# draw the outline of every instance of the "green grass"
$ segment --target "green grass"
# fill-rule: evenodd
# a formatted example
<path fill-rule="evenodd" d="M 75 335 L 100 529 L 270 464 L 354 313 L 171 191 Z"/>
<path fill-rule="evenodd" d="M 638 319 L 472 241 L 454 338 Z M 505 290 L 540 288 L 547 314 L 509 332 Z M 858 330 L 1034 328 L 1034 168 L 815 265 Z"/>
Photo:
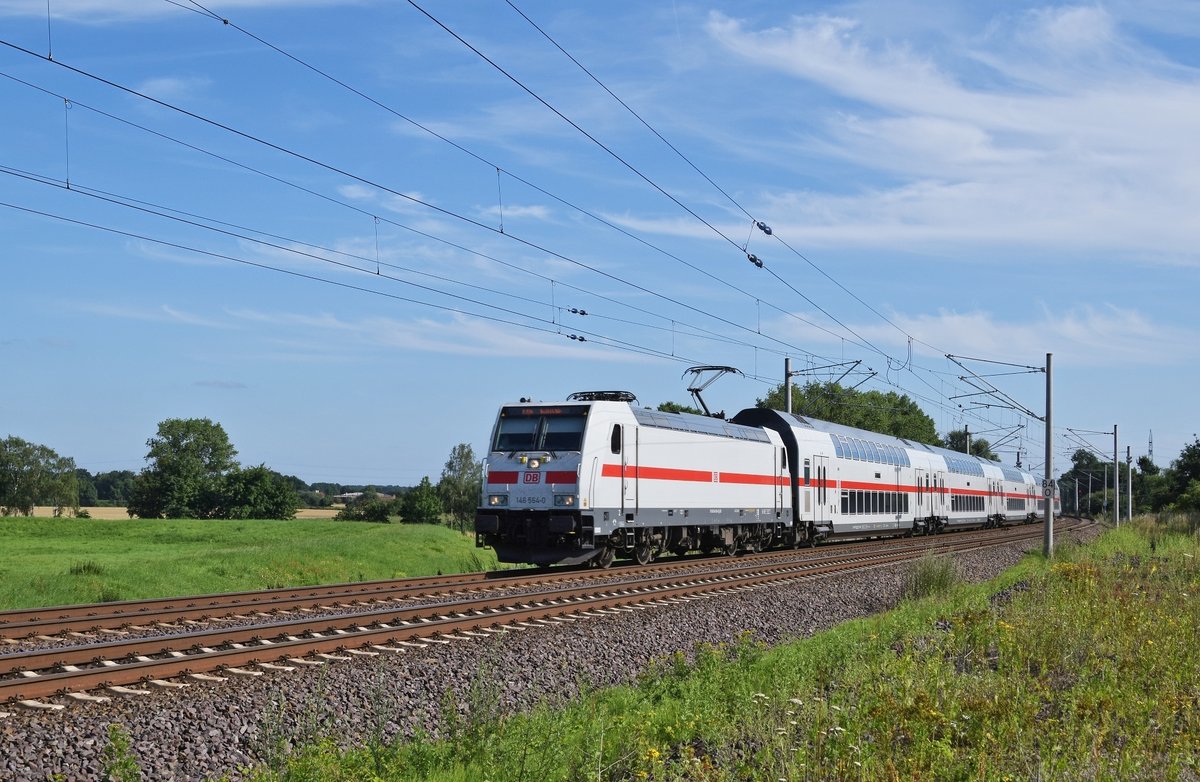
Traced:
<path fill-rule="evenodd" d="M 464 712 L 447 707 L 442 735 L 342 752 L 331 740 L 310 742 L 304 750 L 279 757 L 256 777 L 261 781 L 342 780 L 698 780 L 709 782 L 744 780 L 1195 780 L 1200 765 L 1200 538 L 1154 528 L 1154 547 L 1146 530 L 1128 526 L 1106 534 L 1090 548 L 1061 545 L 1052 564 L 1035 555 L 989 584 L 953 586 L 878 617 L 851 622 L 813 638 L 767 650 L 747 638 L 725 648 L 702 647 L 692 656 L 675 655 L 644 676 L 640 685 L 591 693 L 562 708 L 544 707 L 523 715 L 501 715 L 493 683 L 512 660 L 475 672 L 475 685 Z"/>
<path fill-rule="evenodd" d="M 335 522 L 327 520 L 262 521 L 130 520 L 115 521 L 35 518 L 4 518 L 0 520 L 0 609 L 83 603 L 426 575 L 496 567 L 493 551 L 474 547 L 474 539 L 441 526 Z"/>

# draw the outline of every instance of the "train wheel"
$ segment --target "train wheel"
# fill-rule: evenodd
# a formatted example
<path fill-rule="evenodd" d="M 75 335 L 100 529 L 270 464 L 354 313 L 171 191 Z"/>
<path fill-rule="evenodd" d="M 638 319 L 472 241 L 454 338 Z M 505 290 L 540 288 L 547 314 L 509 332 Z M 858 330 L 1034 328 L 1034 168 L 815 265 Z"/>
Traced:
<path fill-rule="evenodd" d="M 612 564 L 614 560 L 614 550 L 608 546 L 604 546 L 593 561 L 598 568 L 605 569 L 609 568 Z"/>
<path fill-rule="evenodd" d="M 650 563 L 652 559 L 652 552 L 649 544 L 644 542 L 636 545 L 633 552 L 635 562 L 639 565 L 646 565 Z"/>

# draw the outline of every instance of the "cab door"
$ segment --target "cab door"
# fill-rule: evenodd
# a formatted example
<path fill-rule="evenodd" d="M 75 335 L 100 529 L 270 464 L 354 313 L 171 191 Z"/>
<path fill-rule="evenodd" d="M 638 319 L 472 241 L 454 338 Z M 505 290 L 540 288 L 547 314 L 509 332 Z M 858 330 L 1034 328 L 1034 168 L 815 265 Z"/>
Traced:
<path fill-rule="evenodd" d="M 638 426 L 623 427 L 624 439 L 621 450 L 622 480 L 622 515 L 627 520 L 632 521 L 638 510 L 638 491 L 639 487 L 638 466 Z"/>
<path fill-rule="evenodd" d="M 619 465 L 619 510 L 622 521 L 632 521 L 636 511 L 637 501 L 636 450 L 629 441 L 630 435 L 636 441 L 636 427 L 628 427 L 616 422 L 612 428 L 610 435 L 610 451 Z"/>

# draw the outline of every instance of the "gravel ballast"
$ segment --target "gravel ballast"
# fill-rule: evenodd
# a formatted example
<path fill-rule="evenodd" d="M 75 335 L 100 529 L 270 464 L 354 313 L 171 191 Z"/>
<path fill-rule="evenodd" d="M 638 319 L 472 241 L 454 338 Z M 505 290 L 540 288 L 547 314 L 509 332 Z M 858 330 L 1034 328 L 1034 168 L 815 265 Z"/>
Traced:
<path fill-rule="evenodd" d="M 583 682 L 594 688 L 630 682 L 653 661 L 677 651 L 690 652 L 697 643 L 728 643 L 747 631 L 769 644 L 808 636 L 847 620 L 886 610 L 896 605 L 907 565 L 895 565 L 823 579 L 564 623 L 558 626 L 511 631 L 469 641 L 430 644 L 424 647 L 250 677 L 230 676 L 228 682 L 191 682 L 183 689 L 152 689 L 148 696 L 114 696 L 109 703 L 70 703 L 60 712 L 30 711 L 18 706 L 0 706 L 9 715 L 0 719 L 0 779 L 43 780 L 57 774 L 71 780 L 103 780 L 103 749 L 108 743 L 108 725 L 118 723 L 127 731 L 146 780 L 204 780 L 223 776 L 241 779 L 248 768 L 267 761 L 284 746 L 327 734 L 347 743 L 378 736 L 386 739 L 423 730 L 436 732 L 446 691 L 464 703 L 471 680 L 480 673 L 493 677 L 502 709 L 518 709 L 544 700 L 572 698 Z M 988 580 L 1018 562 L 1031 545 L 1027 541 L 954 556 L 958 573 L 966 581 Z"/>

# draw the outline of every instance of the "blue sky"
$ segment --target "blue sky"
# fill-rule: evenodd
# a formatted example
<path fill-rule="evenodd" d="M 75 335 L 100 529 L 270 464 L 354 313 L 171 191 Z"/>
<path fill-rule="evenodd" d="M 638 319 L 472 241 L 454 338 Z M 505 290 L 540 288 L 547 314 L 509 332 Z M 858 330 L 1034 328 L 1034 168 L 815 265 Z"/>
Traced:
<path fill-rule="evenodd" d="M 1200 7 L 1193 3 L 759 2 L 348 2 L 241 0 L 205 5 L 229 26 L 184 0 L 50 1 L 0 0 L 0 280 L 0 432 L 48 445 L 89 470 L 140 469 L 159 420 L 205 416 L 223 424 L 243 461 L 313 480 L 408 485 L 437 476 L 455 443 L 484 448 L 497 406 L 520 397 L 554 400 L 580 389 L 631 389 L 644 404 L 689 400 L 683 370 L 694 364 L 735 365 L 746 376 L 720 378 L 704 395 L 711 408 L 737 412 L 780 382 L 786 355 L 797 369 L 862 360 L 848 383 L 913 395 L 943 432 L 965 425 L 994 441 L 1018 425 L 1027 463 L 1042 464 L 1042 423 L 1001 407 L 977 408 L 948 353 L 1036 367 L 1054 353 L 1056 473 L 1074 449 L 1064 429 L 1112 430 L 1140 456 L 1153 429 L 1156 462 L 1165 466 L 1194 435 L 1200 242 Z M 1030 412 L 1044 413 L 1044 376 L 1009 374 L 991 380 Z M 969 362 L 978 374 L 1008 370 Z M 1089 437 L 1108 453 L 1112 438 Z"/>

